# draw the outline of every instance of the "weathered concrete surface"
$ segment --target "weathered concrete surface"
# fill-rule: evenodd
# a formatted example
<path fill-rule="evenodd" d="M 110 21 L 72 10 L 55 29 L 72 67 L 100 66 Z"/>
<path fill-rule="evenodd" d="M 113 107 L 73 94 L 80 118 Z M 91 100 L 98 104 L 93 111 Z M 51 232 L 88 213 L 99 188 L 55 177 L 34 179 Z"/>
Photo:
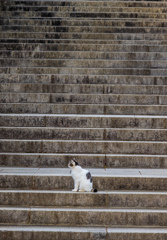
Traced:
<path fill-rule="evenodd" d="M 70 222 L 71 226 L 108 226 L 108 227 L 121 225 L 132 226 L 140 226 L 144 225 L 148 227 L 149 226 L 159 226 L 163 227 L 167 226 L 167 217 L 166 219 L 167 211 L 165 210 L 148 210 L 142 209 L 138 210 L 128 209 L 100 209 L 102 208 L 96 209 L 88 209 L 90 210 L 78 208 L 77 209 L 65 208 L 58 208 L 60 209 L 52 208 L 22 208 L 14 207 L 16 208 L 8 207 L 1 207 L 0 210 L 1 215 L 0 224 L 7 223 L 16 223 L 19 225 L 25 224 L 30 225 L 39 225 L 37 224 L 43 225 L 47 224 L 51 225 L 60 226 L 60 225 L 65 226 Z"/>
<path fill-rule="evenodd" d="M 166 119 L 167 111 L 166 89 L 167 61 L 166 53 L 167 49 L 167 3 L 163 1 L 144 2 L 124 1 L 65 1 L 14 1 L 3 0 L 0 9 L 2 17 L 0 21 L 0 84 L 0 112 L 5 114 L 0 115 L 0 152 L 0 216 L 0 239 L 5 240 L 13 239 L 22 240 L 54 239 L 89 240 L 101 239 L 110 240 L 151 240 L 166 240 L 167 214 L 166 208 L 167 170 L 167 148 L 166 135 L 167 123 Z M 68 161 L 74 156 L 84 168 L 89 167 L 93 177 L 94 187 L 98 189 L 99 193 L 71 193 L 74 183 L 67 167 Z"/>
<path fill-rule="evenodd" d="M 59 240 L 59 239 L 64 240 L 68 239 L 71 240 L 102 240 L 100 239 L 107 240 L 117 240 L 119 236 L 123 238 L 121 239 L 134 240 L 132 239 L 140 240 L 144 238 L 146 240 L 151 240 L 150 239 L 156 240 L 159 238 L 162 240 L 167 240 L 166 230 L 163 228 L 121 228 L 101 228 L 93 227 L 95 228 L 87 227 L 70 227 L 72 228 L 66 227 L 56 227 L 50 226 L 44 227 L 30 226 L 24 227 L 26 226 L 20 226 L 8 227 L 0 226 L 0 235 L 2 238 L 2 240 L 23 240 L 21 239 L 30 240 L 40 240 L 41 238 L 45 240 L 50 240 L 54 239 Z"/>
<path fill-rule="evenodd" d="M 166 192 L 136 191 L 122 191 L 124 190 L 116 191 L 106 191 L 108 192 L 103 191 L 96 193 L 73 193 L 72 191 L 38 190 L 0 190 L 0 204 L 7 206 L 35 206 L 70 207 L 81 207 L 88 208 L 92 207 L 117 208 L 154 208 L 158 209 L 159 207 L 163 208 L 167 207 L 166 199 L 167 195 Z"/>
<path fill-rule="evenodd" d="M 58 114 L 19 114 L 0 114 L 0 126 L 3 127 L 51 127 L 58 128 L 56 127 L 77 128 L 120 128 L 141 129 L 167 129 L 167 116 L 141 116 L 115 115 L 76 115 L 68 114 L 64 115 Z"/>
<path fill-rule="evenodd" d="M 2 153 L 10 152 L 11 153 L 55 153 L 65 153 L 76 154 L 80 153 L 85 154 L 133 154 L 156 155 L 167 155 L 167 142 L 145 141 L 111 141 L 97 140 L 93 141 L 89 140 L 35 140 L 10 140 L 5 139 L 0 141 L 0 149 Z"/>
<path fill-rule="evenodd" d="M 116 190 L 157 190 L 164 191 L 167 186 L 167 181 L 166 174 L 167 170 L 161 169 L 157 170 L 143 169 L 109 169 L 105 170 L 97 169 L 95 170 L 91 169 L 91 171 L 93 178 L 94 187 L 102 191 L 107 190 L 107 191 Z M 70 174 L 68 169 L 61 168 L 57 169 L 41 168 L 42 169 L 34 168 L 15 168 L 17 169 L 1 167 L 0 176 L 1 179 L 0 184 L 0 188 L 3 189 L 7 188 L 10 189 L 24 189 L 59 190 L 73 190 L 74 182 Z"/>
<path fill-rule="evenodd" d="M 144 155 L 112 154 L 71 154 L 69 153 L 65 154 L 57 153 L 53 154 L 43 153 L 0 153 L 0 166 L 17 167 L 43 167 L 66 168 L 70 160 L 75 157 L 81 166 L 85 168 L 167 168 L 167 155 Z"/>

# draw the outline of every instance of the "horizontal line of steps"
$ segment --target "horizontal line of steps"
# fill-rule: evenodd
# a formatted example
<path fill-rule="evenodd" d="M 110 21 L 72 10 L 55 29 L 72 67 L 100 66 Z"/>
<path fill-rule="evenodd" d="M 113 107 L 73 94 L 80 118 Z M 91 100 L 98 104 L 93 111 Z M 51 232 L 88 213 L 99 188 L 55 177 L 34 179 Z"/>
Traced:
<path fill-rule="evenodd" d="M 89 39 L 12 39 L 14 38 L 6 39 L 4 38 L 3 40 L 1 37 L 0 42 L 0 51 L 6 51 L 10 50 L 17 51 L 23 50 L 21 51 L 31 51 L 35 48 L 39 46 L 39 48 L 41 44 L 45 44 L 54 46 L 54 44 L 79 44 L 105 44 L 103 45 L 110 44 L 115 45 L 117 44 L 122 45 L 120 44 L 127 45 L 140 45 L 140 44 L 144 46 L 157 45 L 161 46 L 162 45 L 167 45 L 167 41 L 163 40 L 113 40 L 105 39 L 107 40 Z M 50 51 L 49 48 L 48 51 Z M 52 50 L 55 51 L 55 49 Z M 31 48 L 30 46 L 31 44 Z"/>
<path fill-rule="evenodd" d="M 34 206 L 40 207 L 44 206 L 45 207 L 69 207 L 99 208 L 133 208 L 141 209 L 144 208 L 157 208 L 161 207 L 161 209 L 167 207 L 166 199 L 167 193 L 158 191 L 159 192 L 145 191 L 109 191 L 105 192 L 105 191 L 94 193 L 74 193 L 70 191 L 40 190 L 0 190 L 0 202 L 1 206 L 4 205 L 4 198 L 5 200 L 5 206 L 9 206 L 26 207 L 30 206 L 36 207 Z"/>
<path fill-rule="evenodd" d="M 123 20 L 119 19 L 115 20 L 103 19 L 98 20 L 94 19 L 84 19 L 82 20 L 73 18 L 67 19 L 69 20 L 61 18 L 56 20 L 50 19 L 52 20 L 46 19 L 48 20 L 42 19 L 32 19 L 26 20 L 28 19 L 0 19 L 1 28 L 5 26 L 7 26 L 13 28 L 15 27 L 17 30 L 17 27 L 21 28 L 22 27 L 27 28 L 35 26 L 36 27 L 43 27 L 47 28 L 51 27 L 51 28 L 59 26 L 63 27 L 82 26 L 87 26 L 94 27 L 92 26 L 107 27 L 135 27 L 165 27 L 167 26 L 167 22 L 166 21 L 162 21 L 159 19 L 155 19 L 151 21 L 150 20 L 145 21 L 138 19 L 134 20 L 130 19 Z"/>
<path fill-rule="evenodd" d="M 119 128 L 152 129 L 167 129 L 167 116 L 140 116 L 122 115 L 124 116 L 118 115 L 73 115 L 67 114 L 63 115 L 59 114 L 31 114 L 0 114 L 0 126 L 3 127 L 39 127 L 70 128 L 94 128 L 96 125 L 96 128 Z"/>
<path fill-rule="evenodd" d="M 124 228 L 118 227 L 110 228 L 102 227 L 104 228 L 94 227 L 90 228 L 90 227 L 71 227 L 39 226 L 27 226 L 23 225 L 19 226 L 8 226 L 2 225 L 4 226 L 0 226 L 0 233 L 3 235 L 4 239 L 20 240 L 25 239 L 30 237 L 31 240 L 44 239 L 51 238 L 49 239 L 73 240 L 74 238 L 80 240 L 87 240 L 85 239 L 94 240 L 109 240 L 111 239 L 115 240 L 119 237 L 125 238 L 129 240 L 133 238 L 140 240 L 142 237 L 146 240 L 150 240 L 150 236 L 152 240 L 157 240 L 157 238 L 165 238 L 167 232 L 165 228 L 156 227 L 152 228 L 141 227 L 137 228 L 131 227 L 133 228 L 123 227 Z"/>
<path fill-rule="evenodd" d="M 84 75 L 60 74 L 55 75 L 45 74 L 29 74 L 31 75 L 25 74 L 1 74 L 0 77 L 0 83 L 31 83 L 50 84 L 93 84 L 91 85 L 100 84 L 112 84 L 116 85 L 119 84 L 123 85 L 127 85 L 131 84 L 136 85 L 167 85 L 166 77 L 164 76 L 141 76 L 135 75 L 137 76 L 127 75 L 128 76 L 122 75 L 118 76 L 114 75 L 115 76 L 105 75 L 101 76 L 97 75 Z"/>
<path fill-rule="evenodd" d="M 85 40 L 93 40 L 97 41 L 97 39 L 100 40 L 117 40 L 121 41 L 124 40 L 128 40 L 130 44 L 131 39 L 132 40 L 147 40 L 151 41 L 154 40 L 161 40 L 166 41 L 167 34 L 154 34 L 144 33 L 146 34 L 140 33 L 102 33 L 104 34 L 96 33 L 67 33 L 62 33 L 64 32 L 56 33 L 31 33 L 31 34 L 27 32 L 22 33 L 20 32 L 16 32 L 14 33 L 1 33 L 1 37 L 0 39 L 1 41 L 6 39 L 6 42 L 9 38 L 9 41 L 15 41 L 17 38 L 17 43 L 22 40 L 33 40 L 37 39 L 50 40 L 59 40 L 59 39 L 63 40 L 73 39 L 75 40 L 79 38 L 80 39 Z"/>
<path fill-rule="evenodd" d="M 131 94 L 84 94 L 54 93 L 11 93 L 5 92 L 7 93 L 0 93 L 0 103 L 13 103 L 11 104 L 18 103 L 39 103 L 44 104 L 42 103 L 54 104 L 52 103 L 59 104 L 71 104 L 87 104 L 92 105 L 96 104 L 100 105 L 109 104 L 115 105 L 117 104 L 121 104 L 126 105 L 124 104 L 135 105 L 166 105 L 167 103 L 167 96 L 163 95 L 145 95 L 139 94 L 141 95 Z M 49 109 L 49 104 L 48 107 Z"/>
<path fill-rule="evenodd" d="M 79 128 L 55 128 L 31 127 L 20 127 L 22 128 L 16 127 L 1 127 L 0 134 L 0 139 L 11 139 L 34 140 L 43 139 L 44 141 L 48 139 L 49 140 L 92 140 L 97 141 L 95 140 L 129 141 L 158 141 L 156 142 L 163 141 L 167 141 L 167 130 L 165 129 L 138 129 L 122 129 L 116 128 L 118 129 L 110 128 L 85 128 L 87 129 Z"/>
<path fill-rule="evenodd" d="M 34 33 L 57 33 L 61 32 L 76 33 L 78 34 L 83 32 L 92 33 L 120 33 L 145 33 L 149 34 L 147 33 L 153 34 L 151 33 L 159 34 L 157 33 L 164 34 L 162 33 L 166 34 L 167 32 L 166 28 L 164 27 L 117 27 L 108 27 L 100 26 L 102 27 L 96 26 L 59 26 L 53 27 L 55 26 L 49 27 L 45 27 L 47 26 L 41 27 L 32 26 L 27 27 L 19 26 L 0 26 L 0 31 L 5 34 L 9 34 L 17 32 L 27 32 L 31 34 Z"/>
<path fill-rule="evenodd" d="M 12 12 L 14 11 L 18 13 L 22 11 L 26 12 L 25 13 L 29 12 L 44 13 L 93 13 L 113 13 L 118 12 L 131 13 L 154 13 L 163 14 L 167 12 L 167 9 L 164 8 L 167 7 L 167 4 L 163 3 L 161 5 L 157 6 L 153 5 L 149 6 L 147 5 L 143 6 L 137 5 L 139 6 L 126 6 L 125 4 L 121 6 L 114 6 L 113 4 L 105 6 L 86 6 L 82 5 L 78 6 L 32 6 L 18 6 L 12 5 L 0 6 L 0 10 L 3 12 L 8 12 L 6 13 Z"/>
<path fill-rule="evenodd" d="M 58 68 L 62 67 L 63 68 L 67 67 L 68 68 L 96 68 L 100 70 L 101 69 L 115 69 L 113 68 L 119 69 L 117 68 L 126 69 L 133 69 L 137 68 L 144 69 L 163 69 L 167 68 L 167 60 L 136 60 L 130 60 L 126 59 L 126 60 L 100 59 L 57 59 L 59 60 L 53 59 L 34 59 L 28 60 L 30 59 L 24 59 L 24 62 L 22 59 L 14 58 L 5 59 L 1 58 L 0 61 L 1 68 L 6 67 L 20 67 L 18 68 L 24 67 L 31 68 L 29 67 L 36 68 L 38 67 L 43 68 L 41 67 L 48 68 L 54 68 L 52 67 Z"/>
<path fill-rule="evenodd" d="M 167 181 L 166 172 L 167 174 L 167 169 L 117 169 L 116 168 L 112 169 L 87 169 L 91 172 L 93 179 L 93 187 L 98 189 L 98 191 L 104 191 L 123 190 L 130 190 L 153 191 L 158 191 L 157 194 L 161 191 L 166 191 Z M 26 168 L 0 167 L 0 189 L 3 190 L 17 189 L 28 190 L 68 190 L 72 190 L 74 186 L 74 182 L 70 173 L 70 170 L 66 168 Z M 164 198 L 164 204 L 166 207 L 166 202 Z M 148 202 L 147 204 L 152 204 Z M 136 209 L 133 210 L 136 211 Z"/>
<path fill-rule="evenodd" d="M 86 52 L 80 51 L 68 52 L 64 51 L 52 52 L 47 51 L 42 52 L 42 51 L 38 52 L 30 51 L 32 52 L 21 51 L 23 52 L 11 51 L 1 51 L 0 54 L 0 59 L 3 59 L 4 62 L 8 57 L 8 61 L 17 61 L 17 59 L 20 59 L 20 61 L 24 59 L 24 61 L 30 60 L 33 62 L 34 58 L 37 62 L 38 59 L 43 59 L 43 62 L 54 59 L 56 63 L 57 59 L 58 60 L 62 61 L 63 60 L 67 61 L 69 59 L 74 61 L 76 59 L 81 60 L 86 59 L 87 61 L 91 60 L 92 62 L 92 59 L 96 61 L 102 61 L 108 59 L 108 61 L 113 61 L 117 60 L 121 61 L 126 60 L 131 61 L 133 60 L 134 62 L 143 60 L 144 61 L 157 61 L 157 59 L 160 63 L 162 61 L 167 60 L 167 54 L 164 52 L 113 52 L 115 53 L 111 52 L 105 53 L 107 52 L 102 52 L 84 51 Z"/>
<path fill-rule="evenodd" d="M 0 67 L 0 74 L 49 74 L 53 75 L 58 74 L 62 74 L 67 75 L 65 74 L 84 75 L 98 75 L 102 77 L 108 75 L 115 75 L 119 76 L 126 75 L 132 75 L 135 77 L 136 75 L 145 76 L 152 76 L 156 77 L 160 76 L 166 76 L 167 74 L 167 69 L 165 68 L 137 68 L 123 68 L 125 69 L 119 68 L 85 68 L 81 67 L 81 68 L 61 67 L 25 67 L 12 67 L 8 66 L 10 67 Z"/>
<path fill-rule="evenodd" d="M 66 168 L 70 160 L 75 157 L 80 164 L 86 168 L 157 168 L 167 168 L 167 155 L 144 155 L 112 154 L 71 154 L 69 153 L 63 154 L 34 153 L 0 153 L 0 167 L 33 167 Z"/>
<path fill-rule="evenodd" d="M 158 210 L 150 209 L 152 210 L 142 209 L 138 210 L 134 209 L 102 209 L 93 208 L 89 209 L 77 208 L 46 208 L 14 207 L 0 207 L 1 218 L 0 221 L 1 224 L 34 225 L 48 225 L 67 226 L 70 222 L 70 226 L 102 226 L 100 227 L 106 226 L 111 227 L 121 225 L 131 226 L 138 227 L 146 226 L 147 227 L 151 226 L 158 227 L 163 227 L 167 226 L 167 210 Z"/>
<path fill-rule="evenodd" d="M 118 10 L 117 11 L 117 12 L 110 13 L 100 12 L 54 12 L 45 11 L 47 12 L 32 12 L 26 11 L 28 12 L 22 11 L 17 11 L 17 15 L 13 10 L 13 12 L 7 11 L 1 12 L 1 17 L 8 19 L 8 18 L 12 18 L 16 19 L 21 18 L 25 19 L 38 18 L 44 19 L 49 18 L 54 18 L 52 19 L 59 18 L 97 18 L 95 19 L 103 18 L 118 19 L 116 18 L 123 19 L 128 19 L 130 18 L 135 19 L 139 18 L 144 19 L 153 19 L 155 20 L 157 18 L 163 20 L 163 19 L 166 20 L 167 18 L 167 13 L 161 13 L 163 12 L 158 13 L 146 12 L 142 12 L 142 8 L 141 11 L 129 12 L 123 12 L 124 10 L 123 8 Z M 123 11 L 121 12 L 120 12 L 121 10 Z"/>
<path fill-rule="evenodd" d="M 92 42 L 88 44 L 83 43 L 82 46 L 79 42 L 75 43 L 56 43 L 52 44 L 48 43 L 46 45 L 34 43 L 10 43 L 9 45 L 1 43 L 0 47 L 1 53 L 3 50 L 5 54 L 6 51 L 12 51 L 13 54 L 17 52 L 18 51 L 26 52 L 30 52 L 34 55 L 36 54 L 40 54 L 44 53 L 45 54 L 49 53 L 54 55 L 55 54 L 59 54 L 64 52 L 64 54 L 68 54 L 72 52 L 73 52 L 74 55 L 76 53 L 85 54 L 86 51 L 89 57 L 89 53 L 94 54 L 101 54 L 99 53 L 108 54 L 113 54 L 113 53 L 117 54 L 121 53 L 122 54 L 142 54 L 144 53 L 149 55 L 150 54 L 157 54 L 157 53 L 161 54 L 165 53 L 165 50 L 167 50 L 167 45 L 160 44 L 156 43 L 140 45 L 140 44 L 126 42 L 125 45 L 122 41 L 118 43 L 114 41 L 113 44 L 106 44 L 96 43 Z M 21 52 L 18 52 L 18 54 L 21 54 Z"/>
<path fill-rule="evenodd" d="M 153 0 L 146 1 L 142 0 L 139 2 L 132 0 L 113 0 L 112 2 L 110 1 L 104 0 L 106 1 L 100 1 L 88 0 L 83 2 L 82 0 L 80 1 L 73 0 L 71 1 L 67 0 L 63 2 L 61 0 L 55 1 L 51 0 L 43 1 L 30 1 L 24 0 L 20 2 L 21 1 L 15 0 L 10 1 L 6 0 L 2 0 L 2 6 L 7 5 L 19 5 L 25 6 L 23 5 L 34 6 L 39 6 L 37 5 L 44 6 L 72 6 L 90 6 L 88 5 L 95 6 L 107 6 L 111 4 L 112 5 L 118 6 L 122 6 L 122 4 L 128 4 L 128 6 L 134 6 L 134 3 L 136 7 L 137 5 L 141 6 L 145 6 L 144 5 L 152 7 L 152 5 L 156 5 L 158 6 L 162 3 L 161 7 L 162 6 L 165 4 L 165 0 L 161 0 L 157 2 L 156 2 Z"/>
<path fill-rule="evenodd" d="M 68 93 L 72 95 L 73 93 L 77 96 L 78 93 L 83 94 L 120 94 L 140 94 L 149 95 L 149 94 L 153 96 L 156 95 L 166 95 L 167 93 L 167 85 L 125 85 L 103 84 L 76 84 L 78 85 L 72 84 L 51 84 L 21 83 L 1 83 L 0 86 L 0 92 L 3 93 L 7 93 L 11 92 L 12 94 L 17 93 L 59 93 L 64 93 Z"/>
<path fill-rule="evenodd" d="M 7 153 L 5 152 L 14 153 L 63 153 L 80 154 L 134 154 L 157 155 L 167 155 L 167 142 L 147 141 L 126 141 L 92 140 L 25 140 L 17 139 L 19 140 L 11 139 L 0 139 L 0 148 L 2 153 Z"/>
<path fill-rule="evenodd" d="M 87 105 L 89 104 L 61 104 L 37 103 L 30 103 L 32 104 L 24 103 L 0 103 L 0 112 L 3 113 L 9 113 L 7 114 L 16 113 L 18 114 L 23 113 L 28 113 L 49 114 L 86 114 L 90 115 L 94 114 L 97 115 L 101 114 L 108 115 L 151 115 L 167 116 L 167 106 L 165 105 L 126 105 L 115 105 L 109 104 L 107 105 L 103 104 L 99 105 L 95 104 Z"/>
<path fill-rule="evenodd" d="M 62 8 L 79 7 L 94 7 L 92 8 L 101 7 L 147 7 L 164 7 L 167 5 L 166 2 L 160 1 L 156 2 L 152 1 L 139 1 L 141 2 L 134 1 L 136 2 L 128 1 L 97 1 L 99 2 L 93 1 L 63 1 L 65 2 L 59 1 L 33 1 L 35 2 L 27 1 L 20 1 L 22 2 L 16 1 L 4 1 L 2 0 L 2 8 L 4 9 L 13 7 L 18 8 L 28 8 L 28 7 L 36 9 L 40 8 L 43 9 L 43 8 L 47 10 L 48 9 L 53 9 L 54 6 L 56 6 L 56 9 Z"/>
<path fill-rule="evenodd" d="M 83 39 L 87 39 L 112 40 L 153 40 L 151 39 L 158 40 L 166 40 L 167 33 L 166 35 L 165 31 L 164 33 L 159 32 L 158 34 L 153 32 L 153 33 L 139 31 L 137 30 L 139 32 L 132 31 L 131 33 L 131 29 L 126 30 L 128 31 L 123 31 L 125 30 L 121 28 L 120 29 L 112 32 L 112 31 L 108 33 L 100 33 L 84 32 L 54 32 L 56 33 L 50 32 L 36 32 L 38 33 L 32 32 L 0 32 L 0 39 L 18 39 L 18 41 L 21 39 L 26 39 L 30 40 L 39 39 L 48 39 L 52 40 L 57 39 L 74 39 L 78 38 Z"/>

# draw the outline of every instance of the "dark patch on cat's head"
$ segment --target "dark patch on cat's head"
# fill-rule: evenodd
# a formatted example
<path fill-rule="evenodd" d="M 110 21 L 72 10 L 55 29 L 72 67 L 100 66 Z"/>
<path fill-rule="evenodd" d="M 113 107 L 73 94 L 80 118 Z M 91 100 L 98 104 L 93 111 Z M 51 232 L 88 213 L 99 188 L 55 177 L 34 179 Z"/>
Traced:
<path fill-rule="evenodd" d="M 91 173 L 89 171 L 86 175 L 87 179 L 91 179 L 90 180 L 91 183 L 92 181 Z"/>
<path fill-rule="evenodd" d="M 69 168 L 74 168 L 75 166 L 79 166 L 78 162 L 74 159 L 70 161 L 68 165 Z"/>
<path fill-rule="evenodd" d="M 75 158 L 72 160 L 74 161 L 76 166 L 79 166 L 78 162 L 75 160 Z"/>

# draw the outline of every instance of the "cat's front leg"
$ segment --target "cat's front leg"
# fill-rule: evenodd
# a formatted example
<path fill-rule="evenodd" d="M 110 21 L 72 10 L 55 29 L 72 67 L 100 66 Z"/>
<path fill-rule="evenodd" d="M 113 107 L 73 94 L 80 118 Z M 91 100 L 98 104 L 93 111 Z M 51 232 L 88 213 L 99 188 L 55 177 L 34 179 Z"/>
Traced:
<path fill-rule="evenodd" d="M 79 182 L 75 181 L 74 184 L 74 189 L 71 191 L 76 192 L 77 192 L 79 187 Z"/>

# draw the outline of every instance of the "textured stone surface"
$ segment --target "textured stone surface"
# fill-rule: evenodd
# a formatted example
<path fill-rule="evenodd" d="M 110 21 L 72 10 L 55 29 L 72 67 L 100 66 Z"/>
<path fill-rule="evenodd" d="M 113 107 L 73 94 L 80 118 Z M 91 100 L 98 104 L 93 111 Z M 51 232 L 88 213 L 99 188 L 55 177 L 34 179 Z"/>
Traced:
<path fill-rule="evenodd" d="M 0 8 L 1 13 L 0 26 L 0 132 L 0 216 L 0 239 L 4 240 L 15 239 L 19 240 L 58 239 L 84 240 L 88 239 L 123 240 L 166 240 L 167 214 L 166 208 L 167 170 L 167 144 L 166 140 L 167 118 L 167 87 L 166 75 L 167 59 L 166 55 L 167 47 L 167 4 L 165 0 L 157 1 L 126 1 L 113 0 L 95 1 L 89 0 L 56 1 L 2 0 Z M 74 182 L 67 167 L 68 162 L 74 157 L 85 168 L 89 169 L 92 174 L 94 187 L 98 189 L 98 193 L 72 193 Z"/>

